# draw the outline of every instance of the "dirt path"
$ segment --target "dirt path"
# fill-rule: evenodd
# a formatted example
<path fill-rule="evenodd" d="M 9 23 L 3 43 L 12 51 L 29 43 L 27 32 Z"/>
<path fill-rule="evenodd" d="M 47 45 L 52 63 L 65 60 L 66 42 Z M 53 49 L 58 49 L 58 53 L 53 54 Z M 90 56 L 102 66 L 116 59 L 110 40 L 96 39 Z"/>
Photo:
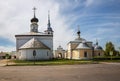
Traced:
<path fill-rule="evenodd" d="M 0 67 L 0 81 L 120 81 L 120 76 L 119 78 L 120 72 L 120 64 L 83 64 L 81 65 L 68 65 L 52 66 L 10 66 Z"/>
<path fill-rule="evenodd" d="M 11 65 L 16 64 L 14 63 L 9 60 L 3 59 L 5 60 L 0 60 L 0 66 L 1 66 Z"/>

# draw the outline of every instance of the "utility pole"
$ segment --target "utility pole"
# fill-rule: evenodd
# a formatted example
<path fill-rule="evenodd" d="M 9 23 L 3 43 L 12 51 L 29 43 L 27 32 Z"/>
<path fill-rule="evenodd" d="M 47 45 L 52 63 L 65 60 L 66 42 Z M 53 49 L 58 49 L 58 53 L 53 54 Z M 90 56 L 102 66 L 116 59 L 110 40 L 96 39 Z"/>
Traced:
<path fill-rule="evenodd" d="M 113 52 L 114 51 L 110 51 L 111 60 L 112 60 Z"/>
<path fill-rule="evenodd" d="M 35 66 L 35 61 L 36 51 L 34 48 L 33 53 L 34 60 L 34 64 Z M 35 39 L 34 37 L 34 42 L 33 46 L 35 49 Z"/>
<path fill-rule="evenodd" d="M 34 66 L 35 64 L 35 60 L 36 52 L 37 51 L 33 50 L 34 62 Z"/>
<path fill-rule="evenodd" d="M 118 47 L 119 51 L 119 56 L 120 54 L 120 47 Z"/>

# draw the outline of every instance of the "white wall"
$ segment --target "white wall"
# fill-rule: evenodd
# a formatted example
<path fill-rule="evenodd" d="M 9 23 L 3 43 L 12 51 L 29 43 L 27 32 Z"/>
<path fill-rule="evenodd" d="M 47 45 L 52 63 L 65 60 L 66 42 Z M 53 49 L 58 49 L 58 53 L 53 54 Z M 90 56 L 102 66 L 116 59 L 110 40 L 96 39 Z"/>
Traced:
<path fill-rule="evenodd" d="M 47 46 L 52 50 L 53 50 L 53 37 L 49 36 L 31 36 L 27 35 L 29 36 L 24 36 L 16 37 L 16 48 L 17 50 L 23 45 L 27 42 L 34 37 L 38 39 L 40 41 Z"/>
<path fill-rule="evenodd" d="M 48 60 L 52 58 L 53 58 L 53 56 L 50 50 L 44 49 L 36 49 L 36 53 L 35 60 Z M 19 54 L 19 58 L 18 56 L 19 60 L 34 60 L 33 51 L 35 49 L 22 49 L 24 50 L 19 50 L 20 56 Z"/>

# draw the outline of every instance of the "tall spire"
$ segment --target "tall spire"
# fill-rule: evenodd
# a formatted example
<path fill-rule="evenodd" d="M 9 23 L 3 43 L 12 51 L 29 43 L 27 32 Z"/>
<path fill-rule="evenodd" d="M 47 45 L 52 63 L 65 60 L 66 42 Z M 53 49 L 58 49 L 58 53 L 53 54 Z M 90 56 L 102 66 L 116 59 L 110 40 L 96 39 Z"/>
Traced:
<path fill-rule="evenodd" d="M 77 35 L 78 33 L 78 38 L 80 38 L 80 32 L 81 34 L 80 30 L 80 26 L 78 24 L 78 28 Z"/>
<path fill-rule="evenodd" d="M 48 28 L 52 27 L 51 26 L 50 19 L 50 11 L 48 11 Z"/>
<path fill-rule="evenodd" d="M 48 34 L 53 34 L 53 31 L 51 27 L 50 18 L 50 11 L 48 11 L 48 19 L 47 30 L 45 32 Z"/>

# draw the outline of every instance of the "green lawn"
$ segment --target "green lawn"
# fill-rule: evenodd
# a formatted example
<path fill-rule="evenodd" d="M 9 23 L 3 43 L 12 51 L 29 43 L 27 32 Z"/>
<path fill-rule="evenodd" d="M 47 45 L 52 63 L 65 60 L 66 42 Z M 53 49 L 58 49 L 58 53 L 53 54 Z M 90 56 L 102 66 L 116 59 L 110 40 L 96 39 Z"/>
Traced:
<path fill-rule="evenodd" d="M 35 61 L 35 65 L 67 65 L 80 64 L 93 64 L 98 63 L 98 62 L 90 60 L 70 60 L 60 59 L 56 59 L 56 60 L 42 61 Z M 12 65 L 17 66 L 21 66 L 30 65 L 34 65 L 34 61 L 28 61 L 16 60 L 12 60 L 12 62 L 16 63 Z"/>
<path fill-rule="evenodd" d="M 81 64 L 97 64 L 103 62 L 119 62 L 120 64 L 120 60 L 74 60 L 60 59 L 55 59 L 51 60 L 39 61 L 35 61 L 35 63 L 34 65 L 34 61 L 29 61 L 15 60 L 10 60 L 9 62 L 9 66 L 26 66 L 31 65 L 29 66 L 36 65 L 68 65 Z M 13 64 L 10 64 L 11 61 Z"/>

